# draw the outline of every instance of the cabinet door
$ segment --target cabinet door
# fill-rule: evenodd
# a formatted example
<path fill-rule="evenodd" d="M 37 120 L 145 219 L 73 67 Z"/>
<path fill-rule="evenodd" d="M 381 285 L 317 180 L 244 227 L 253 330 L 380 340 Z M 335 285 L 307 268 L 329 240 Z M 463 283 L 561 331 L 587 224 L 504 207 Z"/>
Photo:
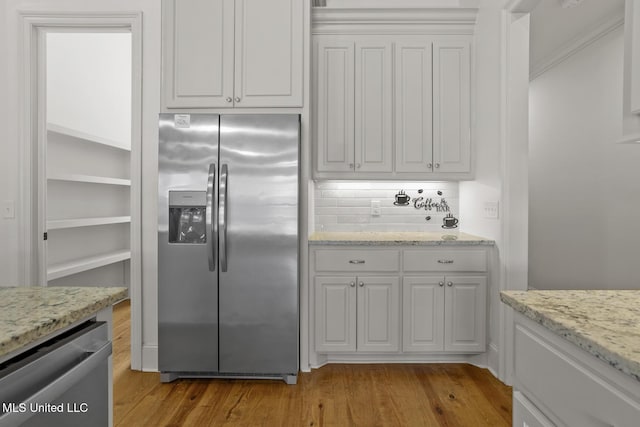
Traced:
<path fill-rule="evenodd" d="M 354 158 L 354 43 L 331 38 L 327 39 L 319 39 L 316 48 L 317 67 L 315 71 L 316 91 L 316 155 L 317 163 L 316 167 L 318 172 L 353 172 Z"/>
<path fill-rule="evenodd" d="M 487 321 L 486 316 L 486 276 L 445 276 L 445 341 L 444 350 L 455 352 L 484 352 L 486 348 L 485 342 Z"/>
<path fill-rule="evenodd" d="M 302 107 L 303 67 L 303 12 L 304 2 L 297 0 L 236 0 L 235 19 L 235 107 Z"/>
<path fill-rule="evenodd" d="M 455 173 L 470 172 L 471 168 L 470 119 L 470 45 L 468 41 L 440 41 L 434 43 L 433 50 L 433 142 L 434 172 L 439 173 Z"/>
<path fill-rule="evenodd" d="M 358 288 L 357 303 L 357 350 L 364 352 L 394 352 L 399 350 L 399 279 L 395 277 L 372 277 L 358 276 L 357 281 Z"/>
<path fill-rule="evenodd" d="M 392 172 L 392 96 L 392 46 L 390 41 L 356 41 L 355 53 L 355 172 Z"/>
<path fill-rule="evenodd" d="M 421 41 L 396 43 L 395 50 L 395 97 L 394 101 L 395 111 L 395 172 L 412 172 L 429 173 L 433 172 L 432 133 L 432 42 L 426 39 Z"/>
<path fill-rule="evenodd" d="M 421 352 L 442 351 L 444 347 L 444 276 L 423 276 L 419 277 L 403 277 L 403 352 Z"/>
<path fill-rule="evenodd" d="M 162 4 L 163 20 L 163 69 L 164 105 L 169 108 L 229 107 L 233 96 L 234 50 L 234 0 L 164 0 Z"/>
<path fill-rule="evenodd" d="M 315 349 L 319 352 L 352 352 L 356 350 L 356 292 L 355 277 L 337 276 L 339 277 L 316 277 L 314 281 L 315 293 Z"/>

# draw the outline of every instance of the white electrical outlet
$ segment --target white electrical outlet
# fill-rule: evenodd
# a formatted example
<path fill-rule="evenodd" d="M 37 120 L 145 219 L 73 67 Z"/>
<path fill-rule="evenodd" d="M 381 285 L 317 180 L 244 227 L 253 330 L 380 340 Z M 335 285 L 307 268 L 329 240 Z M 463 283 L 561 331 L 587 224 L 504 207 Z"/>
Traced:
<path fill-rule="evenodd" d="M 499 202 L 497 201 L 486 201 L 488 202 L 484 202 L 484 217 L 486 218 L 495 219 L 499 218 Z"/>
<path fill-rule="evenodd" d="M 379 200 L 372 200 L 371 203 L 371 216 L 376 217 L 380 216 L 381 214 L 381 204 Z"/>
<path fill-rule="evenodd" d="M 6 219 L 14 219 L 15 217 L 15 204 L 13 200 L 4 200 L 2 203 L 2 208 L 3 218 Z"/>

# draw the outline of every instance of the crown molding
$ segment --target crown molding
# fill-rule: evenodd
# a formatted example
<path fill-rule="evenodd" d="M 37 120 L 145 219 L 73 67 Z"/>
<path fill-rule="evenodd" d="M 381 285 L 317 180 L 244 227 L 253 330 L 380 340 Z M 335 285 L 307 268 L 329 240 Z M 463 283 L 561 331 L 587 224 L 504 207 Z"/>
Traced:
<path fill-rule="evenodd" d="M 312 12 L 312 34 L 364 34 L 368 33 L 385 34 L 389 33 L 400 34 L 473 34 L 476 20 L 477 9 L 467 8 L 427 8 L 363 8 L 314 8 Z"/>
<path fill-rule="evenodd" d="M 615 30 L 623 26 L 624 22 L 624 16 L 617 14 L 590 28 L 580 35 L 561 46 L 555 51 L 534 64 L 531 64 L 529 80 L 532 81 L 550 69 L 556 66 L 578 52 Z"/>

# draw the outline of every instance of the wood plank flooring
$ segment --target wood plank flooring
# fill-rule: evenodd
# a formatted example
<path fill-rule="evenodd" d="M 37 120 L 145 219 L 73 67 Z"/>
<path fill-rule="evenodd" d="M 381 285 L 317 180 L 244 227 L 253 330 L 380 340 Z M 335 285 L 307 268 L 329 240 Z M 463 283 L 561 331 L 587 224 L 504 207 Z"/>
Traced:
<path fill-rule="evenodd" d="M 308 373 L 300 373 L 297 386 L 289 386 L 281 381 L 259 380 L 181 380 L 168 384 L 161 384 L 158 373 L 144 373 L 130 370 L 130 304 L 126 300 L 114 308 L 114 423 L 116 427 L 158 426 L 293 426 L 366 426 L 455 426 L 468 427 L 491 426 L 511 426 L 511 389 L 497 380 L 486 370 L 464 364 L 328 365 Z"/>

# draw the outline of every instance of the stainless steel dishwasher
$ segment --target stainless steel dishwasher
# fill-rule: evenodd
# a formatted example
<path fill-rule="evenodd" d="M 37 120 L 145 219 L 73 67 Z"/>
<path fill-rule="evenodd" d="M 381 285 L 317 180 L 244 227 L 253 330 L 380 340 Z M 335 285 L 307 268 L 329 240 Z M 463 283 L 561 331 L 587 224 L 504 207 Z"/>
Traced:
<path fill-rule="evenodd" d="M 108 426 L 111 409 L 109 403 L 109 357 L 113 351 L 108 336 L 108 327 L 105 322 L 87 322 L 9 360 L 0 365 L 0 427 L 27 426 L 25 427 L 56 426 L 65 427 Z"/>

